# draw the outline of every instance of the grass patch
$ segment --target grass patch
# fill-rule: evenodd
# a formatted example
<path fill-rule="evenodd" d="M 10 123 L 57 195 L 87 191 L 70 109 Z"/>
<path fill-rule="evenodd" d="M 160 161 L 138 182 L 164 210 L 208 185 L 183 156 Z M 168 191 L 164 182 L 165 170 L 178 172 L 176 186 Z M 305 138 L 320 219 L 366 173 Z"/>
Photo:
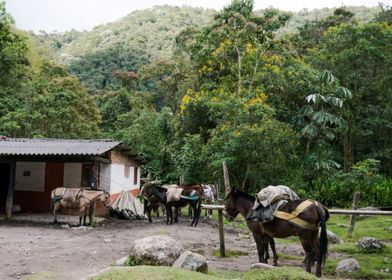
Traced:
<path fill-rule="evenodd" d="M 244 272 L 235 271 L 227 270 L 211 270 L 209 269 L 208 275 L 209 275 L 222 279 L 241 279 L 244 273 Z"/>
<path fill-rule="evenodd" d="M 359 263 L 360 267 L 359 271 L 350 273 L 342 274 L 337 275 L 335 272 L 336 266 L 341 259 L 328 259 L 327 262 L 326 267 L 324 271 L 325 275 L 335 277 L 341 277 L 353 279 L 392 279 L 392 271 L 388 273 L 384 270 L 392 267 L 392 248 L 388 246 L 384 246 L 381 253 L 368 253 L 364 252 L 357 247 L 355 242 L 348 242 L 338 245 L 334 245 L 330 246 L 330 252 L 343 253 L 348 255 L 347 258 L 352 258 L 356 259 Z"/>
<path fill-rule="evenodd" d="M 177 268 L 158 266 L 134 266 L 136 267 L 116 268 L 112 268 L 108 271 L 104 272 L 101 274 L 92 278 L 94 280 L 105 280 L 109 279 L 114 280 L 128 280 L 132 279 L 143 280 L 181 280 L 185 279 L 194 280 L 211 280 L 222 279 L 222 278 L 212 275 L 195 272 Z"/>
<path fill-rule="evenodd" d="M 245 280 L 301 280 L 314 280 L 319 279 L 313 275 L 306 272 L 303 269 L 291 267 L 280 267 L 279 269 L 265 270 L 255 269 L 251 269 L 245 273 L 242 279 Z"/>
<path fill-rule="evenodd" d="M 250 254 L 248 252 L 236 250 L 225 250 L 226 257 L 230 258 L 233 257 L 237 257 L 246 255 Z M 220 250 L 218 249 L 213 251 L 213 256 L 218 257 L 220 257 Z"/>
<path fill-rule="evenodd" d="M 385 227 L 392 225 L 392 218 L 389 216 L 372 216 L 369 218 L 364 218 L 356 219 L 352 238 L 347 237 L 348 228 L 342 227 L 342 225 L 349 225 L 349 216 L 345 215 L 332 215 L 327 224 L 327 228 L 332 231 L 345 241 L 355 241 L 366 236 L 374 237 L 380 240 L 392 240 L 392 232 L 385 230 Z"/>

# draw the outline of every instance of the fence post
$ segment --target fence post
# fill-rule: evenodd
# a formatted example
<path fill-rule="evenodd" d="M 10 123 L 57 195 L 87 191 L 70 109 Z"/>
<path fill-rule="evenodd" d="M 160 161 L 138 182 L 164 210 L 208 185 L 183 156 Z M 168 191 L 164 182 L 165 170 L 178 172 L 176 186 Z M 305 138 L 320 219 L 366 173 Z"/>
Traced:
<path fill-rule="evenodd" d="M 349 226 L 348 233 L 348 237 L 351 238 L 355 223 L 355 214 L 354 214 L 350 216 Z M 360 194 L 360 192 L 355 192 L 352 205 L 353 210 L 357 210 L 359 202 Z"/>
<path fill-rule="evenodd" d="M 219 209 L 218 212 L 218 217 L 219 229 L 220 247 L 220 255 L 221 257 L 225 257 L 225 247 L 224 236 L 223 219 L 223 210 Z"/>

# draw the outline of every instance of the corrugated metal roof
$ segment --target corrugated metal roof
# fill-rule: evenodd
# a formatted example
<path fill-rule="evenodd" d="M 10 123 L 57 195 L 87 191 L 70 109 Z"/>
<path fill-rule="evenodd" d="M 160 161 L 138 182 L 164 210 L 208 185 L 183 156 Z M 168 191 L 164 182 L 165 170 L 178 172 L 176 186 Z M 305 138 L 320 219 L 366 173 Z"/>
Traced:
<path fill-rule="evenodd" d="M 73 155 L 101 155 L 122 143 L 118 141 L 108 140 L 91 140 L 69 139 L 38 139 L 16 138 L 12 138 L 0 137 L 0 155 Z"/>

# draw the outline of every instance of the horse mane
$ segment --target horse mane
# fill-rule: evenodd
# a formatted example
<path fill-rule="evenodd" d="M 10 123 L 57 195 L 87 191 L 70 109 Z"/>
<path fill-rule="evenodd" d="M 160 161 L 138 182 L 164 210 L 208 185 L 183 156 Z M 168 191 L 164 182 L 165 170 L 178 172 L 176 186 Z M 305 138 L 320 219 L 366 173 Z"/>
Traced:
<path fill-rule="evenodd" d="M 247 199 L 252 201 L 253 202 L 255 201 L 255 197 L 245 192 L 237 190 L 237 191 L 232 192 L 236 194 L 239 196 L 241 196 Z"/>

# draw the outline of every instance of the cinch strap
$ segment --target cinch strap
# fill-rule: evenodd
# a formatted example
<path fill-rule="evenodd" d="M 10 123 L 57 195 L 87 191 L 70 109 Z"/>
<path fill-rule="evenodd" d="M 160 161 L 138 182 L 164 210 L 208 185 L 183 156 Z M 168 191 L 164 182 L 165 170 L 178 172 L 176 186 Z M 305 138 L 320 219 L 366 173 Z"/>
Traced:
<path fill-rule="evenodd" d="M 290 213 L 285 212 L 281 211 L 276 211 L 274 214 L 275 217 L 286 220 L 291 223 L 304 229 L 311 229 L 313 230 L 318 229 L 318 226 L 314 224 L 308 222 L 298 217 L 299 213 L 300 214 L 315 202 L 310 200 L 306 200 L 299 204 L 295 210 Z"/>

